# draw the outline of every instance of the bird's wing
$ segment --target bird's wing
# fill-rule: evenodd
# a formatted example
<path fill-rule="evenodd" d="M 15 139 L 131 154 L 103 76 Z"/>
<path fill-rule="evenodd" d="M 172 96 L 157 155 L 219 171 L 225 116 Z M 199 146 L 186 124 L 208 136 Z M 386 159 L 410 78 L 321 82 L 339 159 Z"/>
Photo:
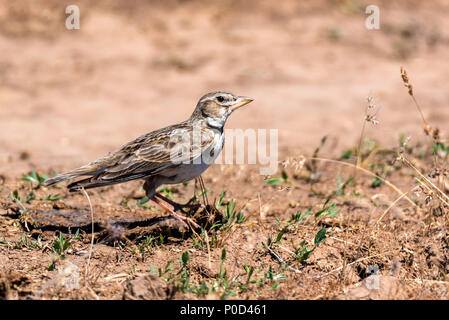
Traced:
<path fill-rule="evenodd" d="M 212 129 L 181 124 L 175 127 L 168 127 L 138 138 L 104 157 L 90 164 L 91 167 L 95 169 L 96 174 L 91 178 L 82 181 L 94 186 L 118 183 L 147 177 L 161 173 L 172 168 L 181 163 L 192 163 L 201 156 L 204 151 L 214 144 L 216 136 Z M 75 182 L 71 187 L 77 187 Z"/>

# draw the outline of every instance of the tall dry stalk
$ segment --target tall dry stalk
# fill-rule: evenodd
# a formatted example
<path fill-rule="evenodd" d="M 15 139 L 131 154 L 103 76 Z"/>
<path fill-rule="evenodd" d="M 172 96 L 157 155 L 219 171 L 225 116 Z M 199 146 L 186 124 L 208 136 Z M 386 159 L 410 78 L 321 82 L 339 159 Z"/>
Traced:
<path fill-rule="evenodd" d="M 420 115 L 424 126 L 423 130 L 426 136 L 428 137 L 433 148 L 433 156 L 434 166 L 433 173 L 428 175 L 431 177 L 439 177 L 446 172 L 442 167 L 442 165 L 439 161 L 438 156 L 438 149 L 434 150 L 437 145 L 437 149 L 441 143 L 439 128 L 434 128 L 429 125 L 425 118 L 421 108 L 415 97 L 413 87 L 409 80 L 408 75 L 405 69 L 402 66 L 400 69 L 402 80 Z M 443 204 L 442 207 L 449 208 L 449 198 L 445 192 L 427 177 L 409 160 L 402 150 L 399 154 L 398 159 L 412 169 L 419 177 L 418 181 L 426 190 L 432 190 L 439 202 Z M 440 178 L 437 184 L 441 183 Z"/>
<path fill-rule="evenodd" d="M 355 164 L 353 176 L 354 176 L 354 181 L 356 180 L 357 170 L 359 168 L 362 161 L 362 153 L 361 151 L 366 127 L 366 123 L 371 123 L 376 126 L 379 122 L 376 117 L 377 116 L 378 108 L 376 111 L 376 105 L 375 107 L 374 99 L 371 95 L 367 97 L 367 102 L 368 102 L 365 109 L 365 115 L 361 131 L 358 145 L 356 151 L 357 155 L 356 164 Z"/>
<path fill-rule="evenodd" d="M 413 87 L 409 80 L 408 75 L 405 69 L 401 65 L 400 69 L 401 75 L 404 85 L 408 89 L 408 93 L 410 96 L 419 113 L 423 123 L 423 130 L 425 134 L 429 139 L 432 145 L 439 142 L 440 138 L 439 137 L 439 128 L 432 128 L 428 123 L 425 118 L 420 105 L 415 97 Z M 436 152 L 433 152 L 434 162 L 434 166 L 437 167 L 438 165 L 438 158 Z"/>
<path fill-rule="evenodd" d="M 89 203 L 91 215 L 91 229 L 92 227 L 91 234 L 91 241 L 88 259 L 85 272 L 85 285 L 87 288 L 88 282 L 88 274 L 90 263 L 92 257 L 94 242 L 94 213 L 92 204 L 90 198 L 88 194 L 83 187 L 81 190 L 87 199 Z"/>

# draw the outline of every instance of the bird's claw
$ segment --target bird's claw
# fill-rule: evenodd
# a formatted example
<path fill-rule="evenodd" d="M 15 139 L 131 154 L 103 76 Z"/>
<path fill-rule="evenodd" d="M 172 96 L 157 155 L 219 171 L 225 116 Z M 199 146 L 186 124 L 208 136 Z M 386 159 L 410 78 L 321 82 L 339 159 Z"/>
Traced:
<path fill-rule="evenodd" d="M 186 221 L 190 223 L 193 227 L 198 228 L 200 228 L 200 226 L 192 219 L 188 217 L 183 216 L 175 213 L 176 214 L 172 214 L 172 215 L 186 226 L 188 227 Z"/>

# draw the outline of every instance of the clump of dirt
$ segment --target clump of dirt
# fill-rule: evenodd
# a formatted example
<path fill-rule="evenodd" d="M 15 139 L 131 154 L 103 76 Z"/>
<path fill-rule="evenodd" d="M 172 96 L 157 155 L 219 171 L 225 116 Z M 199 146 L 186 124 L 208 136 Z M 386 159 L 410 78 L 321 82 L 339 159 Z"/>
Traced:
<path fill-rule="evenodd" d="M 171 299 L 175 290 L 171 288 L 158 277 L 153 275 L 143 275 L 127 281 L 125 286 L 123 299 L 140 300 L 162 300 Z"/>
<path fill-rule="evenodd" d="M 32 281 L 27 276 L 13 271 L 7 272 L 0 272 L 0 300 L 4 300 L 24 298 L 33 293 L 27 288 Z"/>

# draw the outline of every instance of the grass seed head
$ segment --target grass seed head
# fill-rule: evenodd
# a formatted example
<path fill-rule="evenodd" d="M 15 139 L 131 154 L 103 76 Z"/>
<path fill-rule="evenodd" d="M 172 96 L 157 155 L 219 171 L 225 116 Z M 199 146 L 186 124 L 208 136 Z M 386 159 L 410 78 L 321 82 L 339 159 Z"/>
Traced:
<path fill-rule="evenodd" d="M 410 84 L 408 76 L 406 70 L 402 67 L 400 68 L 401 74 L 401 75 L 404 85 L 408 90 L 409 95 L 412 96 L 413 96 L 413 86 Z"/>

